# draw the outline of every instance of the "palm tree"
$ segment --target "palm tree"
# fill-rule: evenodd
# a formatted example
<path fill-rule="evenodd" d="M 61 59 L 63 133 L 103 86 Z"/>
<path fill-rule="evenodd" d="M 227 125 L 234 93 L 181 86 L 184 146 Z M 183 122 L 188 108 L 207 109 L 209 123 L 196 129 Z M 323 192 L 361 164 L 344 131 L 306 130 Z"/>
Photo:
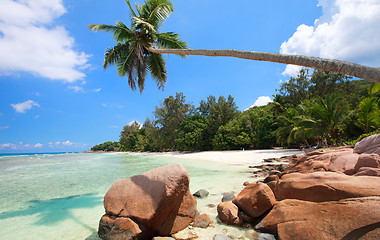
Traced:
<path fill-rule="evenodd" d="M 377 129 L 378 126 L 380 126 L 380 111 L 378 107 L 378 99 L 373 96 L 369 96 L 371 97 L 364 98 L 360 103 L 358 107 L 357 116 L 358 116 L 357 125 L 365 131 L 365 133 L 369 133 L 372 129 Z"/>
<path fill-rule="evenodd" d="M 136 4 L 136 12 L 132 7 L 129 0 L 125 0 L 131 12 L 131 26 L 129 29 L 122 21 L 117 21 L 115 25 L 107 25 L 103 24 L 93 25 L 89 25 L 90 30 L 99 31 L 111 32 L 118 45 L 106 50 L 104 63 L 103 66 L 105 69 L 112 65 L 116 65 L 118 75 L 123 77 L 128 76 L 128 83 L 132 90 L 136 90 L 136 82 L 141 93 L 144 89 L 145 79 L 149 71 L 151 75 L 156 82 L 159 89 L 164 87 L 167 79 L 166 75 L 167 73 L 165 65 L 165 61 L 162 55 L 149 51 L 149 49 L 156 48 L 160 48 L 182 49 L 187 47 L 186 43 L 180 40 L 179 35 L 173 32 L 159 33 L 159 29 L 163 23 L 173 11 L 173 5 L 170 0 L 146 0 L 144 5 Z"/>
<path fill-rule="evenodd" d="M 158 33 L 158 30 L 161 25 L 173 11 L 173 6 L 170 0 L 145 0 L 144 6 L 136 3 L 136 13 L 131 6 L 129 0 L 125 0 L 131 12 L 131 27 L 129 28 L 121 22 L 117 21 L 115 26 L 111 25 L 89 25 L 90 29 L 94 31 L 103 31 L 112 32 L 114 37 L 118 44 L 112 48 L 108 49 L 105 54 L 104 69 L 111 65 L 116 65 L 119 76 L 124 76 L 128 75 L 128 83 L 133 90 L 136 89 L 136 79 L 141 92 L 144 87 L 146 73 L 149 71 L 156 82 L 159 88 L 163 88 L 166 81 L 166 73 L 165 62 L 160 54 L 175 54 L 183 56 L 189 55 L 216 56 L 234 57 L 245 59 L 291 64 L 334 72 L 362 78 L 368 81 L 380 83 L 380 68 L 375 68 L 338 60 L 306 56 L 235 50 L 213 50 L 197 49 L 199 50 L 187 49 L 187 44 L 179 39 L 179 35 L 172 32 L 164 33 Z"/>
<path fill-rule="evenodd" d="M 344 121 L 347 116 L 347 109 L 343 101 L 343 97 L 339 96 L 328 96 L 324 99 L 318 98 L 313 102 L 306 104 L 305 108 L 306 112 L 305 116 L 302 116 L 300 120 L 299 125 L 303 127 L 309 131 L 311 136 L 312 135 L 321 139 L 325 138 L 333 141 L 340 140 L 339 135 L 341 131 Z"/>

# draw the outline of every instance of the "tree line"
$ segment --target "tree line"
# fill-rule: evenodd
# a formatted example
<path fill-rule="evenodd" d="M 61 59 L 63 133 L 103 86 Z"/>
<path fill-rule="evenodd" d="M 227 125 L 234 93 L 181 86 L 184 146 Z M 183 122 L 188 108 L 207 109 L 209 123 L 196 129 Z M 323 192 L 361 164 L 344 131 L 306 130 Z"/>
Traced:
<path fill-rule="evenodd" d="M 255 149 L 270 148 L 276 146 L 289 147 L 333 145 L 342 145 L 359 137 L 364 134 L 380 131 L 380 120 L 379 101 L 380 93 L 377 85 L 359 80 L 354 80 L 346 75 L 320 70 L 316 70 L 311 73 L 306 69 L 301 69 L 297 76 L 281 84 L 272 102 L 264 106 L 254 107 L 240 112 L 232 96 L 224 97 L 209 96 L 197 106 L 187 101 L 183 93 L 178 93 L 165 99 L 153 112 L 153 119 L 147 119 L 142 125 L 137 122 L 124 126 L 120 134 L 120 142 L 109 142 L 94 146 L 92 150 L 104 150 L 109 151 L 112 147 L 119 151 L 195 151 L 218 150 Z"/>

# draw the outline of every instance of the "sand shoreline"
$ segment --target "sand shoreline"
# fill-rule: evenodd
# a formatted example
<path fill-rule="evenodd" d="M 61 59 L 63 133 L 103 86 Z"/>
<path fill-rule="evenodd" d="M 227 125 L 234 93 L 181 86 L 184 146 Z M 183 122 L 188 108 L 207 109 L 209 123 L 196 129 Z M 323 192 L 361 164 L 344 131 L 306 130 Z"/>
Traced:
<path fill-rule="evenodd" d="M 278 158 L 283 156 L 304 154 L 303 150 L 295 149 L 268 149 L 264 150 L 241 150 L 219 151 L 211 151 L 193 152 L 189 153 L 185 152 L 116 152 L 112 154 L 134 155 L 141 156 L 165 157 L 195 160 L 200 160 L 205 161 L 218 162 L 227 164 L 252 166 L 259 165 L 263 164 L 263 159 L 272 158 Z"/>

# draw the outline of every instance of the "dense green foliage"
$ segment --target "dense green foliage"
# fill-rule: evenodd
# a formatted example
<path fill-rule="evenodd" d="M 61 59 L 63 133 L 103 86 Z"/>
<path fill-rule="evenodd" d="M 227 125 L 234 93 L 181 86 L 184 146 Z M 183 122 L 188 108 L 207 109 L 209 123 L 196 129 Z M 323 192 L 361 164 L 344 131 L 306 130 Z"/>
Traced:
<path fill-rule="evenodd" d="M 103 151 L 107 152 L 118 151 L 122 150 L 120 148 L 120 144 L 119 142 L 115 142 L 110 141 L 97 145 L 93 146 L 91 149 L 91 151 Z"/>
<path fill-rule="evenodd" d="M 341 145 L 345 142 L 352 145 L 357 138 L 366 134 L 379 132 L 380 128 L 380 94 L 378 86 L 358 80 L 352 80 L 343 75 L 317 70 L 311 74 L 303 68 L 297 76 L 282 84 L 280 89 L 274 97 L 274 101 L 265 106 L 253 107 L 243 112 L 239 112 L 232 96 L 224 97 L 208 96 L 206 100 L 201 100 L 198 107 L 186 101 L 186 97 L 181 93 L 166 98 L 153 112 L 154 119 L 147 119 L 142 126 L 136 122 L 125 126 L 121 132 L 119 150 L 126 151 L 171 151 L 175 150 L 186 151 L 247 149 L 255 149 L 270 148 L 274 146 L 293 147 L 316 145 Z M 111 141 L 92 148 L 109 151 L 107 147 Z"/>

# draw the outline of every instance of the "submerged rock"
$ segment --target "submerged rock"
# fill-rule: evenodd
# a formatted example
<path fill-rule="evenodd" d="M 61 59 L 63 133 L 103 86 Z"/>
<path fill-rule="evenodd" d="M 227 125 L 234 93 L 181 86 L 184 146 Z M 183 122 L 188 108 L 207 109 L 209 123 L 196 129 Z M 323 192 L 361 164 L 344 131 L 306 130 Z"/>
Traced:
<path fill-rule="evenodd" d="M 231 201 L 235 198 L 235 196 L 233 192 L 225 192 L 224 194 L 223 192 L 222 202 L 226 202 Z"/>
<path fill-rule="evenodd" d="M 204 198 L 208 196 L 209 194 L 209 192 L 208 191 L 204 189 L 201 189 L 199 190 L 193 194 L 193 196 L 201 198 Z"/>
<path fill-rule="evenodd" d="M 278 234 L 279 239 L 335 239 L 379 239 L 380 233 L 380 197 L 367 197 L 365 198 L 345 199 L 343 200 L 319 203 L 290 199 L 284 200 L 276 203 L 273 209 L 256 227 L 256 229 L 273 234 Z"/>
<path fill-rule="evenodd" d="M 195 218 L 193 225 L 192 223 L 193 228 L 194 227 L 202 228 L 206 228 L 209 227 L 209 226 L 212 222 L 208 215 L 206 214 L 202 214 Z"/>
<path fill-rule="evenodd" d="M 116 181 L 105 195 L 104 200 L 104 206 L 106 211 L 106 215 L 117 218 L 130 218 L 137 224 L 144 233 L 149 233 L 153 235 L 167 236 L 177 232 L 185 228 L 194 220 L 196 213 L 196 201 L 189 191 L 189 176 L 185 168 L 179 164 L 172 164 L 159 168 L 153 169 L 143 174 Z M 100 224 L 98 233 L 106 231 L 109 229 Z"/>

